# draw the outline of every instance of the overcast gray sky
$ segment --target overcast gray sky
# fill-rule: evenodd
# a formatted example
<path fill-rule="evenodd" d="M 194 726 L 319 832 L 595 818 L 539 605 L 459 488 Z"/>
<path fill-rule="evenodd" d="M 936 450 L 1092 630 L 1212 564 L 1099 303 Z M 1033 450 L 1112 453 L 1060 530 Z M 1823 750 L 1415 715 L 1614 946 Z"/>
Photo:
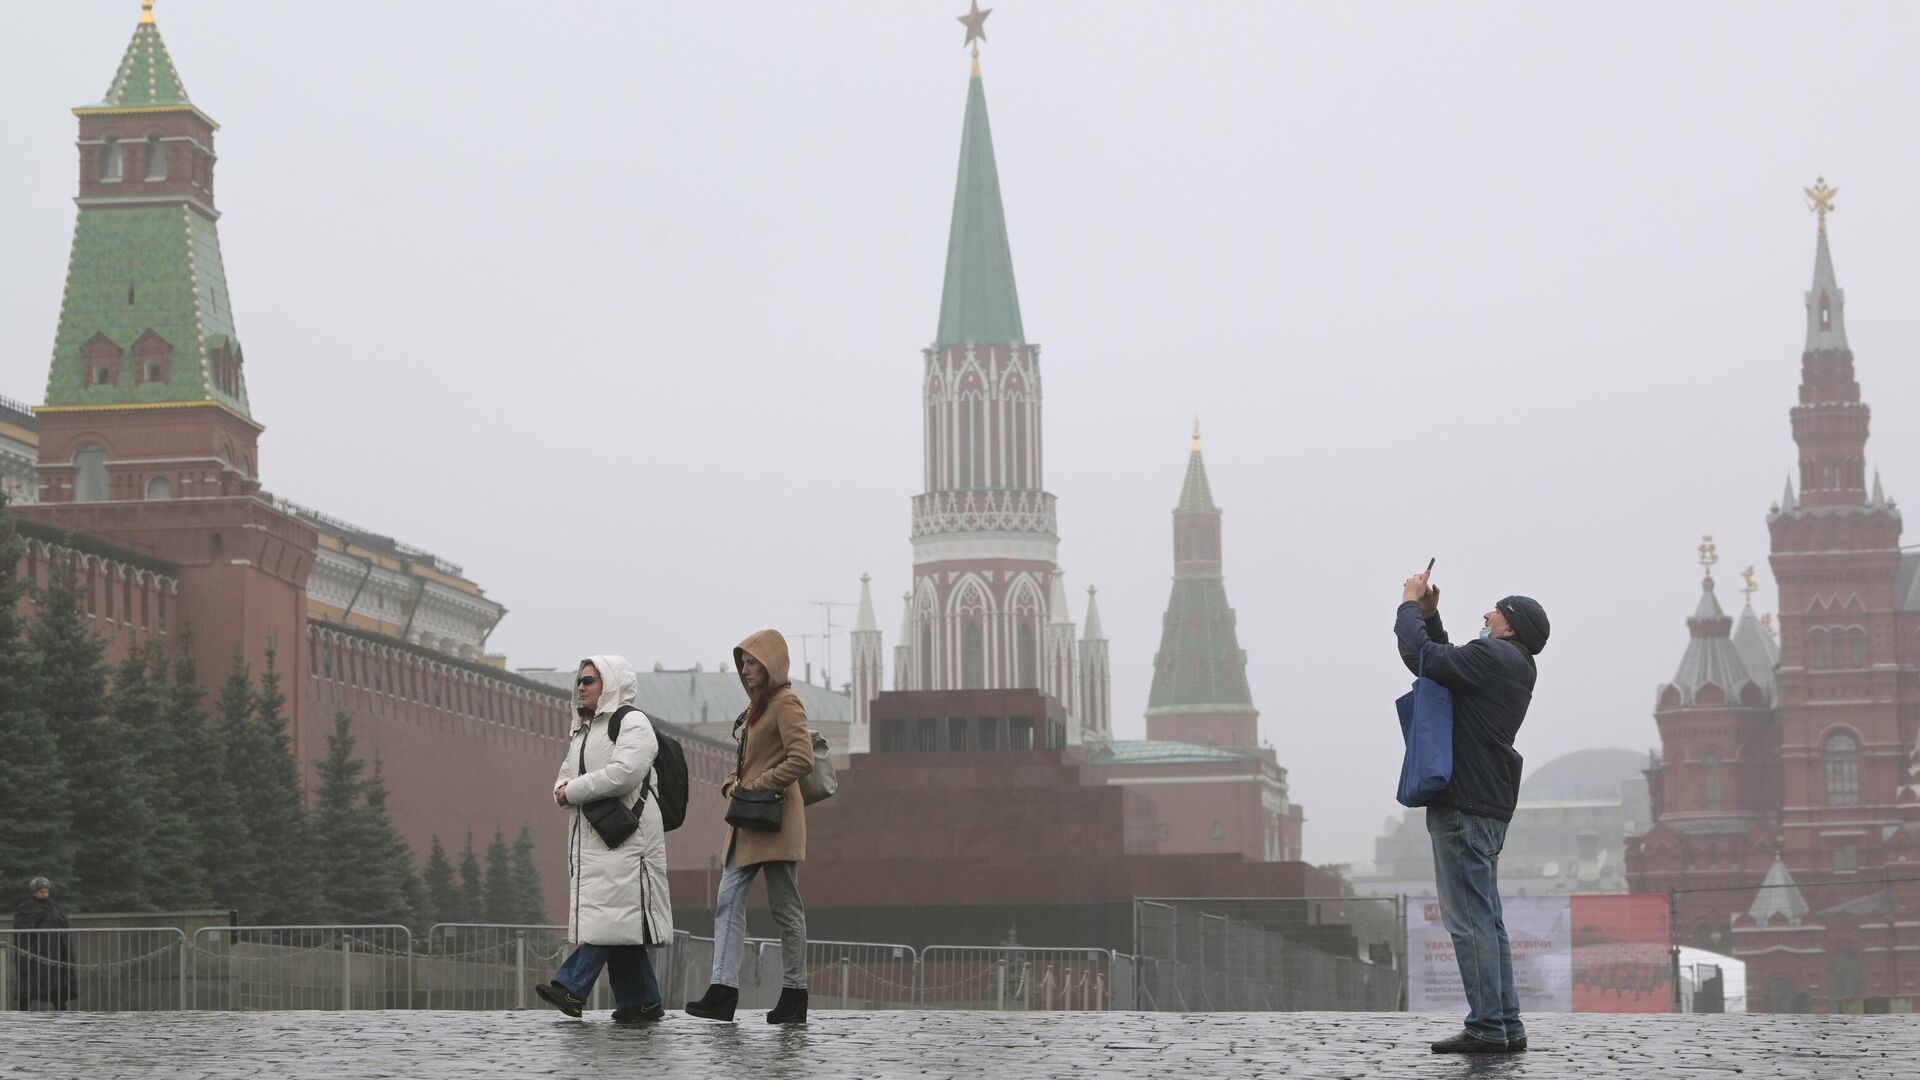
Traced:
<path fill-rule="evenodd" d="M 1390 701 L 1406 687 L 1389 630 L 1401 580 L 1436 555 L 1445 615 L 1469 634 L 1493 599 L 1516 590 L 1541 598 L 1555 626 L 1520 747 L 1532 767 L 1578 747 L 1655 745 L 1654 689 L 1677 666 L 1697 592 L 1699 534 L 1719 540 L 1723 605 L 1738 611 L 1738 567 L 1758 562 L 1770 611 L 1765 515 L 1796 458 L 1789 431 L 1816 233 L 1799 191 L 1821 174 L 1841 190 L 1830 232 L 1864 393 L 1876 412 L 1869 454 L 1893 497 L 1920 496 L 1919 146 L 1911 136 L 1917 8 L 1899 4 L 1206 4 L 1002 1 L 988 23 L 983 65 L 1026 329 L 1045 348 L 1047 460 L 1076 620 L 1095 582 L 1112 648 L 1116 731 L 1138 737 L 1171 572 L 1169 522 L 1196 413 L 1226 530 L 1227 584 L 1263 725 L 1307 811 L 1310 860 L 1364 860 L 1392 802 L 1399 750 Z M 491 641 L 519 667 L 620 650 L 644 665 L 714 663 L 755 627 L 819 632 L 818 600 L 852 600 L 869 571 L 891 648 L 910 576 L 909 501 L 920 485 L 920 350 L 934 333 L 967 75 L 959 1 L 787 4 L 160 0 L 158 22 L 194 101 L 219 121 L 221 236 L 270 490 L 452 558 L 512 610 Z M 10 2 L 0 112 L 8 182 L 0 208 L 0 394 L 40 401 L 74 218 L 74 106 L 99 99 L 135 25 L 136 0 Z"/>

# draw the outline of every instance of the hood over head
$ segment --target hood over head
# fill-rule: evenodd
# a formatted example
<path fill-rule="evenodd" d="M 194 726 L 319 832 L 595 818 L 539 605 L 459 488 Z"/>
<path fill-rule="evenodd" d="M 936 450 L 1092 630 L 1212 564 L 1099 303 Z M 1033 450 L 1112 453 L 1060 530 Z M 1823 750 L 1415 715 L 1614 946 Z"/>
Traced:
<path fill-rule="evenodd" d="M 743 654 L 755 658 L 769 673 L 768 691 L 772 691 L 789 684 L 790 660 L 788 646 L 784 636 L 776 630 L 766 629 L 751 634 L 734 649 L 734 660 L 738 671 Z"/>
<path fill-rule="evenodd" d="M 576 673 L 581 665 L 592 664 L 598 671 L 603 683 L 602 690 L 594 716 L 609 715 L 624 705 L 632 705 L 637 695 L 637 676 L 631 663 L 623 656 L 602 654 L 584 658 L 576 667 Z M 589 722 L 592 718 L 580 719 L 575 707 L 576 727 Z"/>

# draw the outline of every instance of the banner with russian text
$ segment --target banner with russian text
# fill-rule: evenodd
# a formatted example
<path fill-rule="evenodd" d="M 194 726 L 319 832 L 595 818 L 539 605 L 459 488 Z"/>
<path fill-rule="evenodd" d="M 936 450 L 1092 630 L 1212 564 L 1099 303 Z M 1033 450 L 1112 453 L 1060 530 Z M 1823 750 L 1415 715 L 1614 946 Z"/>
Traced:
<path fill-rule="evenodd" d="M 1630 1012 L 1667 1011 L 1672 1002 L 1667 898 L 1656 895 L 1598 895 L 1592 896 L 1502 897 L 1521 1012 Z M 1411 897 L 1408 910 L 1410 1011 L 1454 1012 L 1466 1010 L 1465 993 L 1454 954 L 1454 942 L 1442 923 L 1437 897 Z"/>

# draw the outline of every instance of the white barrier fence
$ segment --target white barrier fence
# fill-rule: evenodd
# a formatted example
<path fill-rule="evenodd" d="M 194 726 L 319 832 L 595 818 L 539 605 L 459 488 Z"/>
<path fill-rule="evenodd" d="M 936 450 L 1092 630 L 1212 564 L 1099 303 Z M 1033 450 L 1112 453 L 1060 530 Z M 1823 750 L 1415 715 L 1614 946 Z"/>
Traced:
<path fill-rule="evenodd" d="M 932 1009 L 981 1009 L 999 1011 L 1102 1011 L 1114 1008 L 1114 977 L 1116 954 L 1109 950 L 1006 947 L 929 946 L 921 956 L 920 1007 Z"/>

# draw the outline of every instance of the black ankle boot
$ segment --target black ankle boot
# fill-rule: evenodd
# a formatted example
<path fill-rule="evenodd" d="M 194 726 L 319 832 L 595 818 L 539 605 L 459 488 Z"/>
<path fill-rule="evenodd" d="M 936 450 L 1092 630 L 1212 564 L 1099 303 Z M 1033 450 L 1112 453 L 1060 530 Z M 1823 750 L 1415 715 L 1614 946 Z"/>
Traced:
<path fill-rule="evenodd" d="M 705 994 L 700 1000 L 687 1003 L 684 1011 L 693 1016 L 710 1020 L 729 1021 L 733 1020 L 739 997 L 738 988 L 716 983 L 710 985 Z"/>
<path fill-rule="evenodd" d="M 767 1014 L 767 1022 L 771 1024 L 795 1024 L 807 1022 L 808 992 L 805 988 L 783 988 L 775 1008 Z"/>

